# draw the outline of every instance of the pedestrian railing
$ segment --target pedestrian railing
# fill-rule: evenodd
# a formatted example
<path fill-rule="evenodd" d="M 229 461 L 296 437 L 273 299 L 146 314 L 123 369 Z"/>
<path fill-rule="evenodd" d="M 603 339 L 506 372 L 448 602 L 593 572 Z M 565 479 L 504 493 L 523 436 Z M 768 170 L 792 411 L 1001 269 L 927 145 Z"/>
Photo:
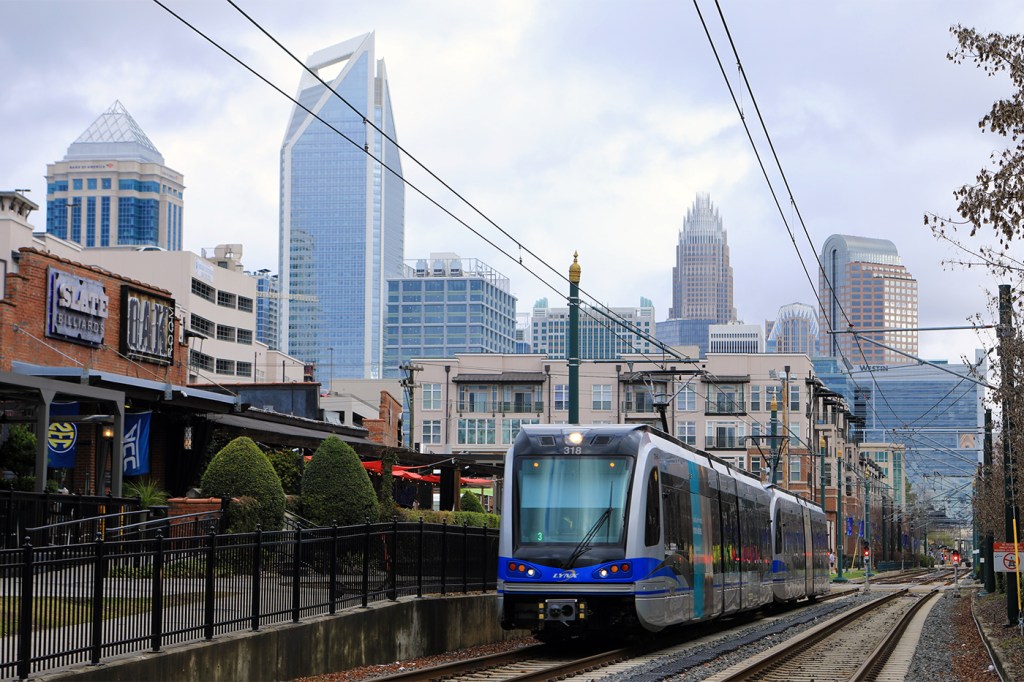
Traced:
<path fill-rule="evenodd" d="M 215 639 L 218 635 L 319 616 L 405 596 L 486 591 L 496 587 L 497 529 L 395 521 L 390 523 L 368 523 L 355 526 L 184 536 L 163 533 L 133 535 L 131 540 L 98 539 L 93 542 L 35 547 L 29 541 L 16 549 L 0 549 L 0 678 L 26 678 L 41 672 L 71 665 L 96 664 L 115 656 L 146 651 L 159 651 L 167 645 Z"/>

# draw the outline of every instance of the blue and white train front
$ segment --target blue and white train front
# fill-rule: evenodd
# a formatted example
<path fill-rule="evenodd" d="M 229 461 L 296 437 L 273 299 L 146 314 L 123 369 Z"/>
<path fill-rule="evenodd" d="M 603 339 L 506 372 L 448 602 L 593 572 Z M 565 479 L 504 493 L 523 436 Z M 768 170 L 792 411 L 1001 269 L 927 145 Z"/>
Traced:
<path fill-rule="evenodd" d="M 627 530 L 633 475 L 637 463 L 640 432 L 614 427 L 525 426 L 506 457 L 499 554 L 498 589 L 503 627 L 531 629 L 541 637 L 568 637 L 585 631 L 635 627 L 634 587 L 636 558 L 627 555 Z"/>

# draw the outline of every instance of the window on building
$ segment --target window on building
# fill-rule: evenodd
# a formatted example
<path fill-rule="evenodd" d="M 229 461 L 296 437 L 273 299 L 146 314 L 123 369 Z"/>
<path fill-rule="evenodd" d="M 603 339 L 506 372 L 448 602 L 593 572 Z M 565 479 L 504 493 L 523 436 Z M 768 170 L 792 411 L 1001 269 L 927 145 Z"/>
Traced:
<path fill-rule="evenodd" d="M 216 325 L 216 336 L 217 340 L 234 342 L 236 337 L 236 328 L 226 325 Z"/>
<path fill-rule="evenodd" d="M 761 454 L 755 454 L 750 456 L 750 467 L 749 471 L 755 475 L 759 475 L 761 471 Z"/>
<path fill-rule="evenodd" d="M 469 418 L 458 420 L 458 444 L 477 444 L 482 445 L 491 444 L 495 444 L 495 418 L 483 418 L 481 419 Z"/>
<path fill-rule="evenodd" d="M 523 425 L 528 424 L 536 424 L 540 423 L 538 418 L 527 418 L 523 419 L 515 418 L 502 419 L 502 426 L 503 430 L 502 443 L 507 444 L 512 444 Z"/>
<path fill-rule="evenodd" d="M 214 323 L 196 314 L 192 313 L 190 317 L 190 330 L 200 333 L 209 338 L 214 337 Z"/>
<path fill-rule="evenodd" d="M 204 371 L 214 371 L 214 358 L 211 356 L 192 349 L 190 352 L 190 367 L 195 370 Z"/>
<path fill-rule="evenodd" d="M 762 387 L 758 385 L 750 385 L 750 411 L 761 411 L 761 401 Z"/>
<path fill-rule="evenodd" d="M 253 299 L 247 297 L 241 296 L 237 296 L 237 306 L 238 310 L 245 312 L 253 312 L 254 307 L 253 303 Z"/>
<path fill-rule="evenodd" d="M 425 410 L 439 410 L 442 406 L 442 385 L 439 383 L 424 383 L 422 387 L 422 408 Z"/>
<path fill-rule="evenodd" d="M 676 421 L 676 438 L 689 445 L 696 447 L 696 421 Z"/>
<path fill-rule="evenodd" d="M 422 424 L 422 443 L 429 445 L 437 445 L 442 443 L 442 439 L 441 420 L 425 420 Z"/>
<path fill-rule="evenodd" d="M 222 291 L 217 291 L 217 304 L 224 307 L 235 308 L 237 307 L 237 296 L 233 293 Z"/>
<path fill-rule="evenodd" d="M 211 286 L 197 279 L 193 278 L 191 282 L 191 287 L 192 293 L 208 301 L 213 302 L 215 301 L 215 289 Z"/>
<path fill-rule="evenodd" d="M 253 363 L 247 362 L 240 362 L 236 362 L 236 370 L 235 372 L 236 376 L 242 376 L 251 377 L 253 374 Z"/>
<path fill-rule="evenodd" d="M 247 345 L 251 345 L 253 341 L 253 334 L 252 330 L 242 329 L 238 329 L 236 339 L 237 343 Z"/>
<path fill-rule="evenodd" d="M 799 456 L 789 456 L 790 474 L 789 478 L 790 482 L 799 482 L 801 479 L 801 470 L 802 458 Z"/>
<path fill-rule="evenodd" d="M 797 384 L 790 382 L 788 391 L 789 395 L 789 410 L 794 413 L 798 413 L 801 409 L 800 388 Z"/>
<path fill-rule="evenodd" d="M 689 412 L 696 410 L 696 386 L 687 383 L 678 393 L 676 399 L 677 410 Z"/>
<path fill-rule="evenodd" d="M 218 358 L 216 361 L 216 371 L 218 374 L 233 375 L 235 374 L 235 362 L 232 360 Z"/>
<path fill-rule="evenodd" d="M 873 453 L 873 457 L 874 461 L 881 463 L 887 463 L 889 460 L 889 453 L 886 451 L 879 451 Z"/>
<path fill-rule="evenodd" d="M 569 401 L 568 394 L 568 384 L 554 384 L 554 401 L 553 410 L 567 410 Z"/>
<path fill-rule="evenodd" d="M 612 386 L 609 384 L 598 384 L 592 386 L 592 410 L 605 410 L 607 411 L 612 409 L 612 400 L 611 395 Z"/>

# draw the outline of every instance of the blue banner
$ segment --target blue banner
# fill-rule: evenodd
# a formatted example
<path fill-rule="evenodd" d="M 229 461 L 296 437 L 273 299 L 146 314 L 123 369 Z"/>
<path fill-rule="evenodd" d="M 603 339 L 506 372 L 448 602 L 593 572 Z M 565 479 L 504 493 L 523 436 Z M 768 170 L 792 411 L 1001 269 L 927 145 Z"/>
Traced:
<path fill-rule="evenodd" d="M 75 422 L 66 422 L 54 421 L 54 417 L 79 415 L 79 406 L 77 402 L 68 403 L 50 403 L 50 422 L 47 433 L 47 450 L 48 468 L 71 468 L 75 467 L 77 434 L 77 428 Z"/>
<path fill-rule="evenodd" d="M 859 536 L 863 538 L 865 530 L 864 525 L 864 520 L 859 521 Z"/>
<path fill-rule="evenodd" d="M 125 413 L 125 423 L 123 445 L 124 457 L 123 472 L 125 476 L 136 476 L 149 473 L 149 449 L 151 412 Z"/>
<path fill-rule="evenodd" d="M 853 523 L 853 517 L 846 517 L 846 535 L 848 536 L 852 535 Z"/>

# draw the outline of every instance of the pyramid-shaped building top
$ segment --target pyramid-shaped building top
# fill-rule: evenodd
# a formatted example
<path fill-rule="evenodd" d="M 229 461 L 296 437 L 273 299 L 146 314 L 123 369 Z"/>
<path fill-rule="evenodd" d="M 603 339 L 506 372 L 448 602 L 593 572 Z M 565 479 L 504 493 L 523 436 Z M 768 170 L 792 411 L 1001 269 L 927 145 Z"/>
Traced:
<path fill-rule="evenodd" d="M 83 134 L 78 137 L 69 147 L 64 161 L 104 160 L 134 160 L 145 162 L 164 164 L 164 158 L 138 124 L 132 117 L 120 101 L 116 101 L 113 105 L 96 119 Z"/>

